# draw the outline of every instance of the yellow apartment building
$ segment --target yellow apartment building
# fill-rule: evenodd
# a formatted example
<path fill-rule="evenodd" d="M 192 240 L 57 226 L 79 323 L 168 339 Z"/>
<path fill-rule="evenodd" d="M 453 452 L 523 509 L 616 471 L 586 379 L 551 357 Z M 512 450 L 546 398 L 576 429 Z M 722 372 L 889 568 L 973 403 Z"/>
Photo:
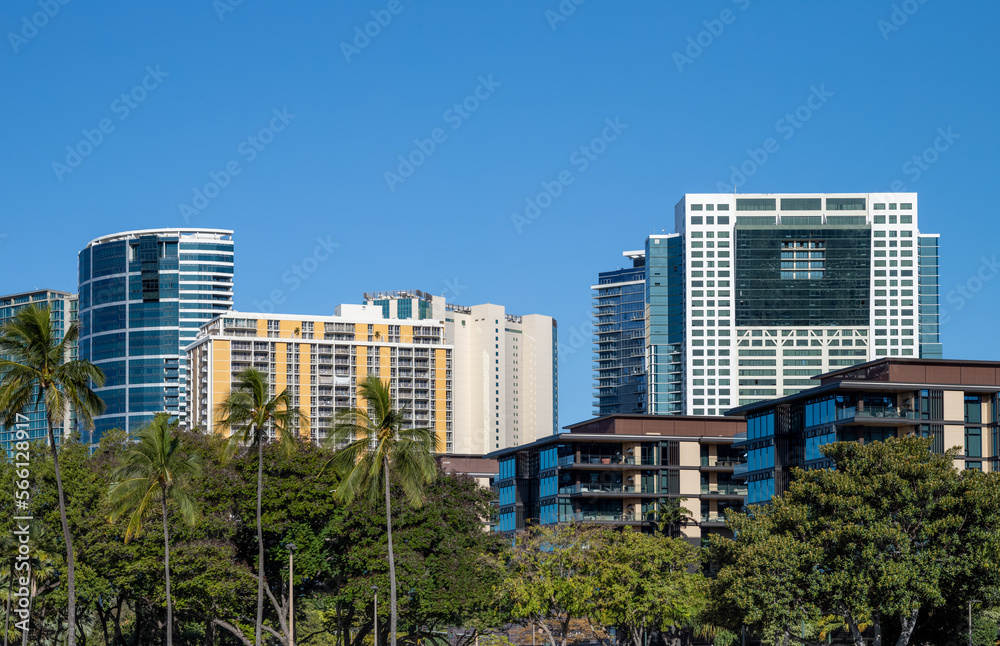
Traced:
<path fill-rule="evenodd" d="M 188 427 L 229 436 L 229 430 L 219 424 L 219 408 L 244 370 L 253 367 L 267 376 L 272 396 L 287 388 L 293 402 L 309 419 L 297 425 L 300 437 L 318 442 L 328 437 L 338 411 L 365 404 L 357 395 L 357 386 L 371 373 L 388 382 L 396 405 L 406 409 L 411 426 L 433 428 L 437 435 L 439 452 L 453 451 L 453 347 L 445 342 L 444 322 L 430 319 L 384 319 L 381 307 L 366 305 L 340 305 L 333 316 L 308 316 L 265 313 L 228 312 L 213 319 L 201 328 L 195 341 L 187 347 L 189 400 Z"/>

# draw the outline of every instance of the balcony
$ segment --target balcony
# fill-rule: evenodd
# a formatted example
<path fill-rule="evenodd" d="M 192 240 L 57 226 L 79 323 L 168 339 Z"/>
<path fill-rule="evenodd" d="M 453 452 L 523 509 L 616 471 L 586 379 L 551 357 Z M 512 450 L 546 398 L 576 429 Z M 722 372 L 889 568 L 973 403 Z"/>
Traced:
<path fill-rule="evenodd" d="M 724 496 L 735 496 L 742 497 L 747 494 L 747 486 L 731 484 L 729 485 L 710 485 L 701 487 L 701 495 Z"/>
<path fill-rule="evenodd" d="M 701 459 L 701 466 L 704 467 L 729 468 L 734 468 L 738 465 L 744 463 L 742 459 L 734 457 L 729 457 L 719 458 L 708 456 L 703 456 Z"/>
<path fill-rule="evenodd" d="M 634 485 L 624 486 L 620 483 L 583 483 L 569 487 L 565 487 L 560 490 L 560 493 L 568 493 L 572 495 L 587 494 L 619 494 L 623 493 L 628 489 L 634 490 Z"/>
<path fill-rule="evenodd" d="M 612 523 L 635 522 L 643 522 L 642 514 L 605 512 L 583 512 L 576 512 L 569 517 L 576 522 L 608 522 Z"/>
<path fill-rule="evenodd" d="M 897 407 L 866 407 L 855 412 L 854 418 L 883 418 L 899 420 L 915 420 L 919 419 L 919 412 L 912 409 Z M 841 409 L 845 411 L 852 409 Z"/>
<path fill-rule="evenodd" d="M 836 409 L 836 422 L 850 422 L 863 423 L 870 426 L 902 426 L 909 425 L 920 419 L 920 412 L 914 409 L 899 407 L 859 407 L 851 406 Z"/>

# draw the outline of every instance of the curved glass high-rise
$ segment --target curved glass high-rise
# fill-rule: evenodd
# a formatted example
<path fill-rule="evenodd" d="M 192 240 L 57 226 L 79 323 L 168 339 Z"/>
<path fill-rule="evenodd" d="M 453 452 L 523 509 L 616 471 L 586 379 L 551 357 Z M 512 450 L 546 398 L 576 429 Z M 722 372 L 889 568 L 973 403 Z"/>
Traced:
<path fill-rule="evenodd" d="M 186 420 L 186 357 L 184 348 L 194 340 L 200 325 L 233 307 L 234 253 L 232 230 L 172 228 L 131 231 L 104 236 L 91 241 L 79 255 L 79 316 L 80 324 L 79 357 L 97 364 L 106 374 L 106 383 L 96 391 L 108 407 L 96 420 L 91 442 L 97 442 L 104 432 L 117 427 L 131 433 L 150 421 L 157 412 L 166 412 Z"/>

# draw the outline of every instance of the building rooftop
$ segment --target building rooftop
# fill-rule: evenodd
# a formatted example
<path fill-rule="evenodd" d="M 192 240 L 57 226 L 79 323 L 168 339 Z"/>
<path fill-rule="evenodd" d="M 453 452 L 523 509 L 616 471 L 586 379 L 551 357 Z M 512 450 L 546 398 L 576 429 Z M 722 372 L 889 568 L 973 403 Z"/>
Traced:
<path fill-rule="evenodd" d="M 52 294 L 63 297 L 70 297 L 76 295 L 73 293 L 60 290 L 50 289 L 46 289 L 36 289 L 12 294 L 0 295 L 0 301 L 19 298 L 25 296 L 41 294 Z"/>
<path fill-rule="evenodd" d="M 845 389 L 850 390 L 897 390 L 901 387 L 917 388 L 963 386 L 966 390 L 982 390 L 986 392 L 1000 392 L 1000 362 L 994 361 L 886 357 L 815 376 L 817 386 L 792 395 L 762 401 L 733 408 L 726 412 L 726 416 L 742 416 L 755 411 L 767 409 L 783 403 L 790 403 L 811 398 L 826 392 Z"/>
<path fill-rule="evenodd" d="M 96 238 L 88 243 L 87 247 L 122 240 L 133 239 L 141 236 L 154 235 L 170 235 L 183 236 L 203 234 L 211 239 L 222 240 L 232 240 L 233 230 L 217 229 L 189 228 L 163 228 L 161 229 L 150 229 L 126 231 L 107 235 Z"/>
<path fill-rule="evenodd" d="M 543 437 L 531 443 L 490 452 L 486 457 L 495 458 L 522 450 L 530 449 L 561 441 L 589 441 L 620 442 L 624 440 L 639 440 L 654 437 L 680 437 L 706 439 L 731 437 L 745 429 L 744 419 L 735 417 L 672 415 L 628 414 L 613 414 L 594 418 L 564 427 L 569 431 Z"/>

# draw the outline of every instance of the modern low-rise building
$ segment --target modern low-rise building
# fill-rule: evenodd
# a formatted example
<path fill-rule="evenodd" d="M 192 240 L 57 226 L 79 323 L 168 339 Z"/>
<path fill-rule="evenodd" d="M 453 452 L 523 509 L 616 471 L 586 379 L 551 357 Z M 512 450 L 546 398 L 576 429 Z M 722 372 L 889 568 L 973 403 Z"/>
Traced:
<path fill-rule="evenodd" d="M 645 391 L 645 412 L 655 414 L 722 415 L 729 408 L 794 394 L 810 387 L 813 376 L 882 357 L 942 358 L 939 327 L 939 237 L 919 230 L 917 193 L 810 193 L 806 194 L 686 194 L 675 207 L 674 232 L 648 236 L 641 252 L 625 252 L 635 267 L 601 274 L 594 291 L 594 325 L 595 401 L 600 413 L 626 412 L 637 383 Z M 631 364 L 639 344 L 622 342 L 631 339 L 626 289 L 634 289 L 641 265 L 645 303 L 642 372 Z"/>
<path fill-rule="evenodd" d="M 732 475 L 743 459 L 732 447 L 734 437 L 745 429 L 743 419 L 720 417 L 616 415 L 593 419 L 566 427 L 570 430 L 521 446 L 495 451 L 487 456 L 499 462 L 493 485 L 499 496 L 496 531 L 515 532 L 534 524 L 548 525 L 561 523 L 590 522 L 615 526 L 630 526 L 649 531 L 657 526 L 659 512 L 669 499 L 680 499 L 692 518 L 680 527 L 681 535 L 697 543 L 713 532 L 724 532 L 724 510 L 742 507 L 745 489 Z"/>
<path fill-rule="evenodd" d="M 50 320 L 56 340 L 62 339 L 70 325 L 77 321 L 77 295 L 66 292 L 46 289 L 9 295 L 0 297 L 0 325 L 7 323 L 21 310 L 32 305 L 50 308 Z M 39 407 L 24 411 L 20 428 L 27 431 L 29 440 L 47 442 L 47 411 L 43 401 Z M 72 410 L 62 419 L 56 421 L 53 431 L 57 443 L 76 429 L 75 416 Z M 13 429 L 0 426 L 0 446 L 10 454 Z M 68 344 L 66 360 L 77 359 L 77 343 Z"/>
<path fill-rule="evenodd" d="M 831 461 L 822 455 L 819 447 L 835 441 L 871 442 L 913 434 L 933 438 L 932 451 L 941 452 L 954 446 L 962 449 L 955 461 L 956 468 L 1000 471 L 1000 362 L 904 358 L 882 359 L 816 376 L 817 386 L 797 394 L 731 409 L 726 415 L 746 420 L 746 431 L 738 435 L 735 447 L 746 455 L 746 463 L 737 469 L 737 475 L 747 483 L 747 504 L 764 503 L 787 489 L 793 466 L 807 469 L 832 467 Z"/>
<path fill-rule="evenodd" d="M 196 340 L 187 347 L 189 371 L 188 389 L 192 396 L 188 419 L 190 426 L 211 433 L 230 434 L 219 422 L 219 408 L 244 370 L 253 368 L 265 373 L 274 395 L 287 388 L 293 403 L 309 418 L 298 426 L 300 436 L 319 442 L 328 437 L 339 411 L 365 405 L 356 388 L 370 373 L 388 381 L 394 402 L 405 409 L 411 426 L 435 429 L 441 453 L 453 451 L 454 373 L 452 347 L 444 342 L 444 323 L 431 319 L 383 319 L 381 307 L 362 305 L 340 305 L 333 316 L 309 316 L 229 311 L 203 325 Z"/>
<path fill-rule="evenodd" d="M 446 474 L 464 474 L 473 478 L 481 486 L 487 489 L 492 487 L 493 479 L 497 472 L 497 460 L 487 458 L 482 455 L 443 454 L 435 457 L 437 464 Z"/>

